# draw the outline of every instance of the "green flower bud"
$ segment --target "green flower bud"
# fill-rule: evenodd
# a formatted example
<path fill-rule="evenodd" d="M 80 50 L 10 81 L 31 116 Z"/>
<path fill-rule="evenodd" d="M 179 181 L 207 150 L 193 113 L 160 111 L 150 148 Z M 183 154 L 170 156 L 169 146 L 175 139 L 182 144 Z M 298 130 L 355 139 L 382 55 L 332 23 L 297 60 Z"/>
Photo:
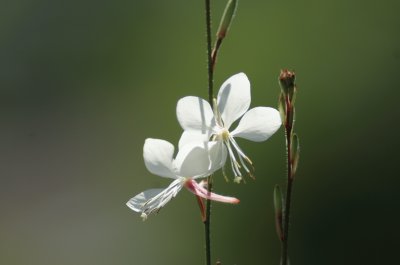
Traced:
<path fill-rule="evenodd" d="M 293 100 L 296 88 L 295 81 L 295 73 L 286 69 L 282 69 L 279 78 L 279 82 L 282 90 L 287 97 L 289 97 L 290 100 L 293 105 Z"/>

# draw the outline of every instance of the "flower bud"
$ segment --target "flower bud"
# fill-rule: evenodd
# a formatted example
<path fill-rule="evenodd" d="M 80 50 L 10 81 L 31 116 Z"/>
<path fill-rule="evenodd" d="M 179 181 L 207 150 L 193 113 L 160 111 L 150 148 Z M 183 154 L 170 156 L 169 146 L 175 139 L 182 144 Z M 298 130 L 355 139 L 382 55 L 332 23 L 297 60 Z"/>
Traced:
<path fill-rule="evenodd" d="M 286 69 L 282 69 L 279 78 L 279 82 L 282 90 L 286 96 L 288 96 L 291 102 L 294 96 L 295 91 L 296 87 L 295 82 L 295 73 Z"/>

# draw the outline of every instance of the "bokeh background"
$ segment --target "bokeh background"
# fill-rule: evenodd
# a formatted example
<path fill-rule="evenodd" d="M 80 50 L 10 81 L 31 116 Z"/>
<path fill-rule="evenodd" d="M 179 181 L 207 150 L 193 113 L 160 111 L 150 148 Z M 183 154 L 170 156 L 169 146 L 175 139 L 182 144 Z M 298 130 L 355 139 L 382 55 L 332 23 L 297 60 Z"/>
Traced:
<path fill-rule="evenodd" d="M 169 181 L 149 173 L 143 164 L 142 149 L 146 137 L 161 138 L 177 144 L 181 131 L 175 116 L 176 101 L 185 95 L 207 96 L 206 54 L 203 1 L 122 0 L 110 1 L 2 0 L 0 7 L 0 264 L 9 265 L 116 265 L 203 264 L 203 228 L 194 196 L 184 190 L 156 216 L 151 216 L 146 222 L 124 205 L 127 200 L 144 189 L 167 186 Z M 248 1 L 242 0 L 230 32 L 221 49 L 215 75 L 216 90 L 227 77 L 244 71 L 252 82 L 252 106 L 276 106 L 279 90 L 277 78 L 281 68 L 295 69 L 298 79 L 297 117 L 296 130 L 301 138 L 302 154 L 294 191 L 290 246 L 292 264 L 394 264 L 398 261 L 399 213 L 398 185 L 399 117 L 400 17 L 400 2 L 396 0 L 337 1 Z M 214 204 L 212 221 L 213 259 L 220 259 L 223 264 L 279 264 L 280 248 L 274 225 L 272 195 L 274 184 L 285 184 L 285 162 L 284 135 L 282 129 L 267 142 L 259 143 L 240 141 L 240 145 L 252 159 L 256 168 L 256 180 L 243 185 L 225 182 L 220 174 L 216 176 L 216 188 L 219 193 L 233 195 L 242 200 L 238 206 Z M 213 1 L 214 33 L 226 1 Z"/>

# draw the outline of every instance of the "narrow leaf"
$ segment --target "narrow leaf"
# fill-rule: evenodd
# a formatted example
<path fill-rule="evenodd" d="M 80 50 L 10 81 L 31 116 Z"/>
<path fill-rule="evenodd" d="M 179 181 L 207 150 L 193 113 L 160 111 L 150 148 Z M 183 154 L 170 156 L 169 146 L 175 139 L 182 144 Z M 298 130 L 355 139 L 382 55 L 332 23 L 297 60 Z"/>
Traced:
<path fill-rule="evenodd" d="M 286 116 L 286 108 L 285 97 L 283 92 L 281 92 L 279 98 L 278 106 L 278 110 L 279 110 L 283 126 L 284 124 L 285 126 Z"/>
<path fill-rule="evenodd" d="M 281 190 L 279 185 L 276 185 L 274 189 L 274 199 L 275 217 L 275 221 L 276 229 L 278 237 L 282 242 L 283 238 L 283 198 Z"/>
<path fill-rule="evenodd" d="M 226 35 L 228 31 L 236 12 L 238 0 L 229 0 L 226 6 L 222 17 L 220 23 L 217 33 L 217 37 L 221 39 L 223 39 Z"/>
<path fill-rule="evenodd" d="M 296 135 L 298 134 L 293 134 L 292 139 L 292 148 L 291 152 L 292 162 L 292 176 L 294 177 L 295 174 L 297 169 L 299 160 L 300 152 L 300 148 L 299 137 Z"/>

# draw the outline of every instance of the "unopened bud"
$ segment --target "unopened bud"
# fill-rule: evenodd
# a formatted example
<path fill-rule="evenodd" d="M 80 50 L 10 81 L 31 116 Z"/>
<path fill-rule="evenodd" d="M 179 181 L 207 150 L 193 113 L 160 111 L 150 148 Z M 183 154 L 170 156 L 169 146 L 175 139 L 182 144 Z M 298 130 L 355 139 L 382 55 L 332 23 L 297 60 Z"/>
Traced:
<path fill-rule="evenodd" d="M 285 94 L 285 95 L 289 97 L 290 101 L 293 99 L 296 87 L 295 82 L 295 73 L 286 69 L 282 69 L 279 78 L 279 82 L 282 90 Z"/>

